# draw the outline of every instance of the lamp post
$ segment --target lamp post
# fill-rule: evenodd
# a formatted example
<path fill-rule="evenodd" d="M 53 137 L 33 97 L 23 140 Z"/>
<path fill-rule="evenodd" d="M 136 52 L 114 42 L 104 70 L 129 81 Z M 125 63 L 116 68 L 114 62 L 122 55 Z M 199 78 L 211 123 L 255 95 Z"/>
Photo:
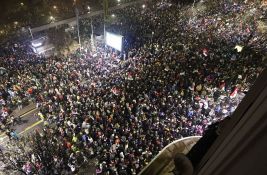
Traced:
<path fill-rule="evenodd" d="M 108 0 L 103 0 L 104 14 L 104 40 L 105 46 L 104 50 L 105 48 L 105 52 L 104 59 L 106 56 L 106 21 L 108 13 Z"/>
<path fill-rule="evenodd" d="M 95 51 L 94 39 L 94 35 L 93 22 L 92 15 L 90 15 L 90 19 L 91 25 L 90 23 L 91 27 L 91 45 L 92 51 Z M 88 13 L 92 12 L 90 11 L 91 9 L 89 5 L 88 7 L 88 11 L 89 9 Z"/>
<path fill-rule="evenodd" d="M 104 37 L 105 39 L 106 31 L 106 26 L 107 18 L 108 14 L 109 2 L 108 0 L 103 0 L 104 14 Z"/>
<path fill-rule="evenodd" d="M 92 19 L 92 15 L 90 15 L 91 25 L 91 32 L 93 36 L 93 28 Z M 88 6 L 88 11 L 89 9 L 88 13 L 90 14 L 91 12 L 91 8 L 92 7 Z"/>
<path fill-rule="evenodd" d="M 80 50 L 81 52 L 81 42 L 80 38 L 79 23 L 79 11 L 77 7 L 76 0 L 74 1 L 75 5 L 75 9 L 76 19 L 77 28 L 78 40 Z"/>

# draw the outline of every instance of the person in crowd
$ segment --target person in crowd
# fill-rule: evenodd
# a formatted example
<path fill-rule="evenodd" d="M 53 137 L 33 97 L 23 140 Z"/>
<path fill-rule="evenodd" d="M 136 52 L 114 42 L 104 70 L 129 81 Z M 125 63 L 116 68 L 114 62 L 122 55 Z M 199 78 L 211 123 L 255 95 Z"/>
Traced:
<path fill-rule="evenodd" d="M 123 34 L 126 38 L 126 60 L 120 60 L 121 56 L 117 52 L 97 42 L 96 52 L 85 48 L 65 56 L 52 56 L 45 59 L 34 55 L 28 56 L 24 51 L 0 59 L 0 65 L 10 70 L 9 76 L 1 80 L 0 96 L 1 122 L 7 117 L 10 106 L 20 105 L 25 98 L 33 99 L 40 110 L 38 114 L 45 122 L 43 136 L 55 139 L 61 142 L 68 154 L 68 158 L 55 157 L 58 168 L 63 167 L 71 172 L 76 172 L 81 164 L 88 158 L 97 158 L 97 174 L 138 174 L 164 146 L 177 139 L 194 135 L 202 135 L 210 124 L 219 121 L 232 114 L 257 77 L 266 67 L 266 60 L 263 53 L 266 49 L 266 39 L 257 29 L 254 17 L 247 17 L 247 21 L 241 16 L 252 9 L 256 16 L 264 15 L 264 7 L 258 7 L 255 3 L 249 2 L 232 3 L 225 0 L 213 9 L 193 16 L 187 15 L 189 6 L 165 5 L 152 5 L 144 9 L 136 6 L 117 11 L 117 20 L 108 29 Z M 81 20 L 84 26 L 91 25 L 87 20 Z M 234 48 L 238 45 L 243 47 L 241 53 Z M 98 28 L 103 21 L 99 20 L 99 25 L 95 24 Z M 9 134 L 14 138 L 14 130 Z"/>

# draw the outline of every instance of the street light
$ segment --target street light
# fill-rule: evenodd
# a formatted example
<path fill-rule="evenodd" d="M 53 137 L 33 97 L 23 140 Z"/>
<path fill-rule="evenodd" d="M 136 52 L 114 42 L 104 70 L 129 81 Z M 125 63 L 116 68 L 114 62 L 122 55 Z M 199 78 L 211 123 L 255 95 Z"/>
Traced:
<path fill-rule="evenodd" d="M 143 10 L 146 6 L 144 3 L 142 6 Z"/>
<path fill-rule="evenodd" d="M 55 5 L 52 7 L 55 9 L 57 9 L 57 6 Z"/>
<path fill-rule="evenodd" d="M 54 23 L 55 21 L 55 17 L 51 16 L 49 18 L 51 23 Z"/>
<path fill-rule="evenodd" d="M 95 51 L 94 42 L 94 35 L 93 22 L 92 15 L 90 15 L 91 27 L 91 46 L 93 51 Z M 91 7 L 89 6 L 86 8 L 89 10 L 88 13 L 89 15 L 91 11 Z"/>
<path fill-rule="evenodd" d="M 22 6 L 24 6 L 24 3 L 22 2 L 19 4 Z"/>
<path fill-rule="evenodd" d="M 110 15 L 114 18 L 115 16 L 115 14 Z"/>
<path fill-rule="evenodd" d="M 121 1 L 122 0 L 117 0 L 117 4 L 120 5 Z"/>
<path fill-rule="evenodd" d="M 80 36 L 79 21 L 79 11 L 77 7 L 76 0 L 74 0 L 75 4 L 75 10 L 76 18 L 77 32 L 78 38 L 79 48 L 81 52 L 81 41 Z"/>

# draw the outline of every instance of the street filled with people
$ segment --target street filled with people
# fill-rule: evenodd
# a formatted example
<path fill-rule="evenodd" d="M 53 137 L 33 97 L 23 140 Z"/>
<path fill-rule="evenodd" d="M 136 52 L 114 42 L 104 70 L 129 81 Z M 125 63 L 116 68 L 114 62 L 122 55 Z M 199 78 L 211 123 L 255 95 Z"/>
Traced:
<path fill-rule="evenodd" d="M 64 171 L 73 172 L 79 171 L 79 167 L 90 159 L 97 159 L 96 174 L 137 174 L 168 144 L 178 139 L 189 136 L 202 135 L 206 128 L 211 124 L 232 115 L 238 105 L 259 75 L 266 67 L 267 39 L 257 22 L 262 18 L 266 17 L 266 6 L 262 6 L 252 1 L 246 2 L 225 0 L 207 7 L 208 2 L 196 3 L 200 10 L 195 12 L 192 4 L 183 6 L 169 3 L 149 4 L 145 6 L 136 5 L 115 11 L 116 21 L 109 26 L 108 30 L 125 36 L 125 51 L 120 53 L 99 42 L 95 42 L 95 52 L 89 47 L 85 47 L 65 56 L 58 55 L 46 58 L 30 54 L 24 45 L 9 55 L 0 58 L 0 67 L 6 68 L 6 73 L 0 77 L 0 118 L 2 131 L 8 130 L 5 124 L 14 108 L 22 108 L 23 101 L 28 100 L 34 102 L 39 109 L 38 116 L 45 122 L 42 131 L 34 132 L 44 139 L 57 140 L 60 148 L 66 152 L 68 156 L 62 156 L 61 151 L 53 153 L 53 158 L 51 174 L 60 174 Z M 38 164 L 38 171 L 42 172 L 43 167 L 41 157 L 35 154 L 34 164 Z M 35 170 L 30 163 L 20 165 L 29 175 Z M 102 18 L 95 18 L 93 22 L 95 29 L 102 27 L 103 23 Z M 91 27 L 91 18 L 82 22 L 84 27 Z M 12 134 L 9 138 L 19 140 L 18 134 Z"/>

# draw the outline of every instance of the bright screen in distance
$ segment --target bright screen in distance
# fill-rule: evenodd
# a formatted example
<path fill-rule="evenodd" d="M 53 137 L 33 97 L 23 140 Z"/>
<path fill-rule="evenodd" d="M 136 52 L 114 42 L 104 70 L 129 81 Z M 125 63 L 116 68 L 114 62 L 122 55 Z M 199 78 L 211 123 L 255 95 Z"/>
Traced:
<path fill-rule="evenodd" d="M 106 44 L 111 47 L 119 51 L 123 50 L 122 49 L 122 40 L 123 36 L 114 34 L 112 33 L 106 32 Z"/>

